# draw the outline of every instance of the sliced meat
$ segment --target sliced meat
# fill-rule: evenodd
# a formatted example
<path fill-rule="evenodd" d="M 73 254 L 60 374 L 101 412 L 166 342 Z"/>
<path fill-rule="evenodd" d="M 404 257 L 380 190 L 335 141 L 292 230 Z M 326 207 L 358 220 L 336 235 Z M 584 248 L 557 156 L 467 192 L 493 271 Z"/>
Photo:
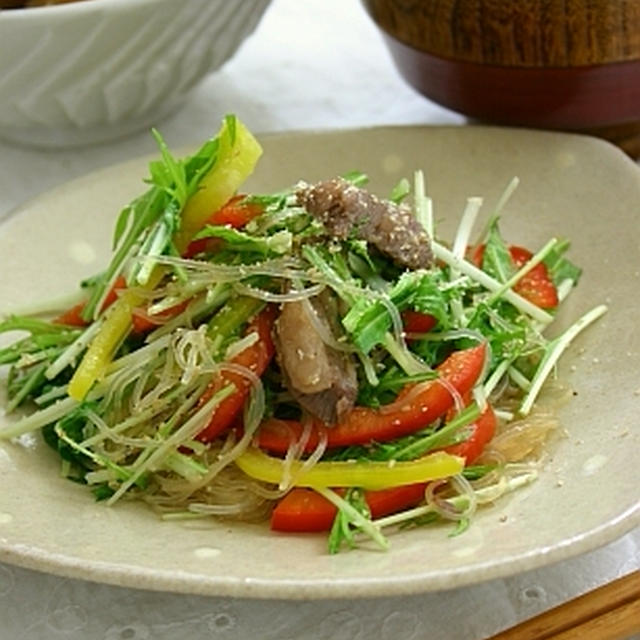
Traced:
<path fill-rule="evenodd" d="M 331 333 L 331 326 L 325 307 L 318 298 L 310 300 L 311 309 L 302 301 L 287 302 L 283 306 L 275 327 L 275 341 L 277 357 L 288 389 L 299 404 L 311 414 L 330 426 L 337 423 L 352 409 L 357 395 L 357 381 L 355 368 L 348 355 L 326 344 L 316 326 L 317 322 L 322 322 L 327 332 Z M 316 323 L 309 314 L 316 313 Z"/>
<path fill-rule="evenodd" d="M 408 207 L 380 199 L 368 192 L 355 186 L 343 179 L 338 178 L 313 185 L 300 187 L 297 192 L 298 203 L 314 216 L 323 222 L 328 232 L 339 239 L 354 237 L 368 241 L 399 264 L 412 269 L 427 268 L 432 264 L 433 258 L 430 237 Z"/>

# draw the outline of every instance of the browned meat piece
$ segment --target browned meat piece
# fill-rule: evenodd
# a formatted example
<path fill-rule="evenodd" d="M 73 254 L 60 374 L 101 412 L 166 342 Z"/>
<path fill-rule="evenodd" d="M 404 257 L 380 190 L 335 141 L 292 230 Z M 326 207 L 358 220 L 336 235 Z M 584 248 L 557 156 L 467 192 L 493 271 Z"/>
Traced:
<path fill-rule="evenodd" d="M 340 239 L 355 237 L 368 241 L 399 264 L 413 269 L 430 267 L 433 260 L 430 238 L 421 224 L 417 221 L 409 208 L 378 198 L 372 194 L 351 184 L 343 179 L 338 178 L 301 188 L 297 192 L 298 203 L 310 213 L 322 221 L 329 233 Z"/>
<path fill-rule="evenodd" d="M 353 407 L 357 393 L 357 381 L 355 369 L 348 355 L 329 346 L 324 342 L 310 315 L 310 311 L 302 300 L 284 303 L 275 327 L 275 342 L 277 355 L 287 387 L 298 403 L 311 414 L 331 426 L 341 420 Z M 318 320 L 323 323 L 328 333 L 331 331 L 324 307 L 317 299 L 311 303 L 317 315 Z"/>

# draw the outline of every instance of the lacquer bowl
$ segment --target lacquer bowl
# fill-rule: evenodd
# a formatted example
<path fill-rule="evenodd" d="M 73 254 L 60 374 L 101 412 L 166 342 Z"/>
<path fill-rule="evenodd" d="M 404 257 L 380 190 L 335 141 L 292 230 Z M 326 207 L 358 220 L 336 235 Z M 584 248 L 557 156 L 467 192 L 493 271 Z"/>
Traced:
<path fill-rule="evenodd" d="M 492 123 L 589 132 L 609 138 L 633 155 L 640 155 L 640 0 L 574 0 L 570 3 L 549 0 L 362 0 L 366 10 L 382 32 L 398 70 L 413 87 L 437 103 L 475 119 Z"/>

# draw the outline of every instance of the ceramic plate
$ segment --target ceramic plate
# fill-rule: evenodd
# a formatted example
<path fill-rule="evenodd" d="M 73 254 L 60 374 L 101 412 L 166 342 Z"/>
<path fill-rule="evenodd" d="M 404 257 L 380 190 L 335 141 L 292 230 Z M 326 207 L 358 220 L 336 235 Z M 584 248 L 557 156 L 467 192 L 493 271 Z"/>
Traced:
<path fill-rule="evenodd" d="M 608 304 L 611 311 L 574 342 L 559 368 L 559 376 L 571 384 L 577 395 L 560 413 L 567 434 L 553 447 L 537 482 L 481 511 L 465 534 L 450 538 L 451 525 L 398 532 L 390 536 L 392 547 L 388 553 L 366 548 L 329 557 L 324 535 L 275 535 L 266 526 L 217 523 L 182 524 L 161 522 L 143 504 L 122 504 L 111 509 L 93 501 L 87 490 L 59 477 L 57 458 L 35 437 L 22 444 L 0 443 L 0 561 L 59 574 L 132 587 L 206 594 L 268 598 L 317 598 L 393 595 L 457 587 L 538 567 L 596 548 L 622 535 L 639 522 L 638 415 L 640 411 L 640 333 L 636 330 L 640 309 L 640 235 L 637 216 L 640 199 L 640 170 L 617 150 L 595 138 L 495 128 L 418 128 L 410 127 L 327 133 L 299 133 L 264 137 L 265 156 L 248 189 L 266 192 L 301 179 L 316 180 L 357 168 L 371 174 L 373 190 L 384 195 L 399 178 L 424 168 L 443 234 L 452 229 L 468 195 L 485 197 L 485 217 L 513 175 L 522 181 L 503 218 L 502 227 L 510 241 L 537 249 L 552 235 L 572 238 L 571 258 L 585 269 L 582 282 L 561 313 L 558 326 L 565 325 L 599 302 Z M 121 206 L 140 191 L 148 159 L 139 159 L 78 179 L 22 207 L 0 229 L 0 309 L 71 291 L 79 278 L 99 271 L 107 259 L 113 219 Z"/>

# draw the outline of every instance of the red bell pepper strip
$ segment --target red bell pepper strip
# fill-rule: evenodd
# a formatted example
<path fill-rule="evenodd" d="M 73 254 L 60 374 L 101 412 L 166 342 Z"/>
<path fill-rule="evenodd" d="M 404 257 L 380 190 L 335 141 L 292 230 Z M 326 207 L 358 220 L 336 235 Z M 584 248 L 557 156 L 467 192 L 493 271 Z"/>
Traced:
<path fill-rule="evenodd" d="M 53 324 L 60 324 L 77 327 L 84 327 L 88 324 L 81 315 L 87 301 L 83 301 L 64 311 L 64 312 L 60 315 L 53 319 Z"/>
<path fill-rule="evenodd" d="M 271 528 L 276 531 L 297 532 L 317 532 L 330 530 L 338 509 L 324 497 L 310 489 L 296 487 L 284 496 L 273 510 L 271 518 Z M 416 505 L 422 501 L 428 483 L 416 483 L 377 491 L 365 491 L 364 497 L 369 507 L 373 519 L 397 512 Z M 496 424 L 495 414 L 489 405 L 474 423 L 467 428 L 471 429 L 471 435 L 464 442 L 445 448 L 446 452 L 466 458 L 466 465 L 470 464 L 477 459 L 493 436 Z"/>
<path fill-rule="evenodd" d="M 471 430 L 471 433 L 467 439 L 457 444 L 444 448 L 447 453 L 465 458 L 465 466 L 473 463 L 481 454 L 488 443 L 494 436 L 497 422 L 496 416 L 491 406 L 487 404 L 487 407 L 475 422 L 467 428 Z"/>
<path fill-rule="evenodd" d="M 246 200 L 247 196 L 240 194 L 232 198 L 222 207 L 217 211 L 212 214 L 205 224 L 220 225 L 228 225 L 234 228 L 241 228 L 264 211 L 262 205 L 254 202 L 249 202 Z"/>
<path fill-rule="evenodd" d="M 384 407 L 380 409 L 357 407 L 352 410 L 343 422 L 329 428 L 318 422 L 314 423 L 304 451 L 309 453 L 318 446 L 321 432 L 326 431 L 328 448 L 387 441 L 412 433 L 429 424 L 446 413 L 454 405 L 454 399 L 448 389 L 436 379 L 427 383 L 409 384 L 401 391 L 394 403 L 394 408 Z M 487 346 L 483 343 L 477 346 L 452 353 L 437 369 L 440 377 L 462 395 L 473 388 L 483 369 Z M 256 436 L 257 446 L 272 453 L 285 454 L 292 441 L 299 440 L 302 433 L 302 424 L 298 421 L 271 418 L 263 422 Z"/>
<path fill-rule="evenodd" d="M 199 402 L 199 406 L 205 404 L 214 394 L 225 386 L 231 383 L 235 385 L 235 391 L 224 399 L 216 408 L 208 424 L 197 436 L 197 440 L 207 443 L 212 441 L 233 423 L 240 413 L 250 392 L 251 384 L 247 378 L 232 371 L 222 371 L 210 385 L 205 392 Z M 276 306 L 268 305 L 247 325 L 246 336 L 255 331 L 259 337 L 256 341 L 233 358 L 231 362 L 246 367 L 258 376 L 262 375 L 273 357 L 275 350 L 271 332 L 276 316 Z"/>
<path fill-rule="evenodd" d="M 242 228 L 251 220 L 259 215 L 263 212 L 263 207 L 257 203 L 245 202 L 246 195 L 237 195 L 229 200 L 225 205 L 215 212 L 205 221 L 205 225 L 227 225 L 233 228 Z M 218 238 L 203 238 L 191 242 L 183 254 L 185 258 L 190 258 L 202 252 L 214 249 L 221 244 Z"/>
<path fill-rule="evenodd" d="M 534 267 L 514 286 L 514 290 L 528 300 L 539 307 L 545 309 L 551 309 L 556 308 L 559 302 L 556 287 L 548 273 L 546 265 L 541 262 Z M 531 252 L 524 248 L 516 246 L 512 246 L 509 250 L 515 265 L 518 269 L 525 265 L 533 256 Z"/>
<path fill-rule="evenodd" d="M 81 315 L 87 301 L 82 301 L 64 312 L 52 321 L 56 324 L 63 324 L 78 327 L 83 327 L 89 324 Z M 103 311 L 116 301 L 120 290 L 126 289 L 126 282 L 123 276 L 119 276 L 115 281 L 104 300 L 101 310 Z"/>
<path fill-rule="evenodd" d="M 411 310 L 406 310 L 401 314 L 404 330 L 407 333 L 426 333 L 432 330 L 437 325 L 437 320 L 433 315 Z"/>
<path fill-rule="evenodd" d="M 535 305 L 543 309 L 554 309 L 559 303 L 556 286 L 549 275 L 546 265 L 542 262 L 535 266 L 512 287 L 514 291 Z M 519 269 L 527 263 L 534 255 L 528 250 L 519 246 L 510 246 L 509 251 L 515 267 Z M 485 246 L 480 244 L 473 251 L 471 258 L 473 263 L 481 268 Z"/>
<path fill-rule="evenodd" d="M 232 198 L 222 207 L 216 211 L 206 220 L 204 224 L 221 225 L 227 225 L 237 229 L 244 226 L 251 220 L 263 212 L 262 206 L 255 203 L 245 202 L 246 195 L 237 195 Z M 153 329 L 156 325 L 171 319 L 183 311 L 191 301 L 187 300 L 168 309 L 157 316 L 159 322 L 153 322 L 153 317 L 133 313 L 133 330 L 137 333 L 145 333 Z M 211 249 L 221 243 L 215 238 L 205 238 L 191 242 L 183 254 L 184 258 L 190 258 L 206 250 Z"/>
<path fill-rule="evenodd" d="M 329 530 L 337 513 L 337 507 L 314 490 L 305 488 L 292 488 L 278 503 L 273 510 L 270 519 L 271 530 L 287 532 L 317 532 Z"/>
<path fill-rule="evenodd" d="M 330 529 L 337 513 L 337 508 L 320 494 L 310 489 L 302 488 L 294 488 L 277 504 L 272 513 L 270 522 L 271 530 L 291 532 L 315 532 L 326 531 Z M 372 519 L 378 518 L 418 504 L 423 498 L 427 483 L 416 483 L 377 491 L 365 491 L 365 499 L 371 512 Z"/>
<path fill-rule="evenodd" d="M 153 315 L 142 315 L 134 312 L 132 316 L 132 329 L 135 334 L 144 334 L 154 329 L 161 324 L 170 320 L 185 310 L 192 300 L 188 299 L 168 308 L 160 313 Z"/>

